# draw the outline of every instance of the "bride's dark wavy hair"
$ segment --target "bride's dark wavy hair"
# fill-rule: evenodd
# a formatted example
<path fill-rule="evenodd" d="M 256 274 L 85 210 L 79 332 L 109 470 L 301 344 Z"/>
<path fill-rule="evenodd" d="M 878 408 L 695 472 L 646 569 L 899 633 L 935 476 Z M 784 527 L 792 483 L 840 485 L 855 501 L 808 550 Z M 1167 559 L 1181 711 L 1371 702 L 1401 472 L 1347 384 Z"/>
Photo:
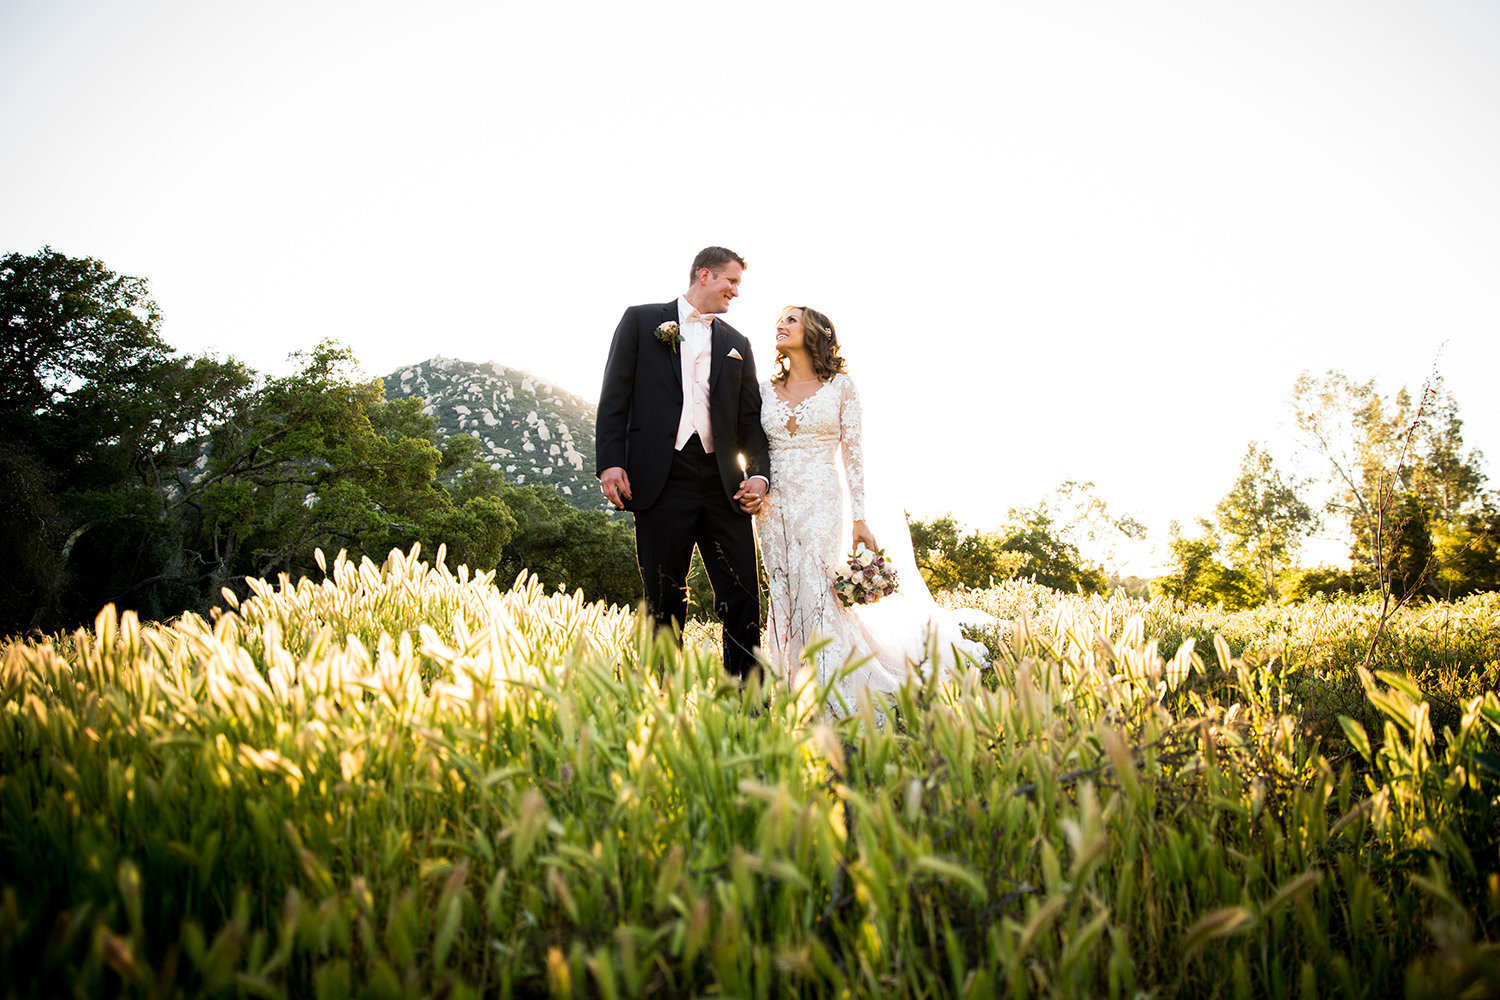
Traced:
<path fill-rule="evenodd" d="M 782 314 L 791 309 L 800 309 L 802 316 L 804 346 L 810 357 L 814 371 L 820 381 L 826 382 L 846 370 L 845 362 L 840 353 L 835 327 L 825 314 L 806 306 L 787 306 Z M 778 352 L 776 360 L 776 371 L 772 381 L 785 382 L 790 372 L 790 363 L 786 355 Z"/>

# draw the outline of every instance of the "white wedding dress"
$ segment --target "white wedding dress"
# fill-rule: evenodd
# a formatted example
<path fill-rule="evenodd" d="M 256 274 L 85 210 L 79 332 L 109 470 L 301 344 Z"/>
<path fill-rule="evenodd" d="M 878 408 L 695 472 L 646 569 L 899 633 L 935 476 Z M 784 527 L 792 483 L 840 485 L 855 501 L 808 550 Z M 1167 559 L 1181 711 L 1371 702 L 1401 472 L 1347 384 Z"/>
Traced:
<path fill-rule="evenodd" d="M 769 381 L 762 384 L 762 424 L 769 438 L 771 467 L 768 501 L 756 518 L 756 531 L 768 580 L 769 606 L 765 653 L 778 679 L 789 683 L 796 678 L 804 647 L 826 639 L 810 663 L 821 685 L 835 678 L 823 710 L 832 719 L 855 713 L 863 696 L 869 695 L 878 724 L 883 724 L 885 699 L 914 672 L 926 677 L 935 665 L 943 676 L 985 661 L 983 645 L 963 639 L 956 622 L 935 606 L 910 556 L 910 538 L 889 537 L 906 529 L 903 517 L 899 526 L 871 524 L 877 542 L 890 553 L 906 550 L 905 566 L 898 557 L 899 592 L 871 605 L 845 608 L 833 591 L 833 579 L 853 548 L 848 519 L 866 520 L 865 464 L 859 400 L 852 379 L 840 372 L 797 405 L 787 404 Z"/>

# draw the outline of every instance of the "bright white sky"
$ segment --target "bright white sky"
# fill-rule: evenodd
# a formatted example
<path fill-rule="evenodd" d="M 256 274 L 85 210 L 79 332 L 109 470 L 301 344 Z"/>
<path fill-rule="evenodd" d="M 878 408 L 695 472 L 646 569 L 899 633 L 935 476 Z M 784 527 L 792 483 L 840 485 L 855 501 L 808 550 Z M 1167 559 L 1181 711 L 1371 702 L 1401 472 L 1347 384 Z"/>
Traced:
<path fill-rule="evenodd" d="M 762 371 L 771 367 L 773 322 L 783 304 L 812 304 L 834 318 L 865 402 L 867 435 L 905 460 L 904 504 L 919 517 L 948 511 L 985 530 L 1066 478 L 1093 479 L 1112 507 L 1139 515 L 1163 544 L 1168 521 L 1206 515 L 1231 484 L 1248 441 L 1269 439 L 1285 462 L 1285 399 L 1300 370 L 1342 369 L 1352 377 L 1417 388 L 1438 357 L 1474 448 L 1500 450 L 1500 6 L 1490 2 L 943 2 L 429 2 L 0 0 L 0 251 L 52 248 L 149 279 L 175 347 L 234 355 L 263 371 L 286 372 L 286 354 L 332 336 L 352 344 L 372 376 L 439 354 L 524 368 L 595 400 L 609 336 L 624 305 L 674 297 L 701 245 L 726 244 L 750 260 L 743 293 L 727 318 L 752 339 Z M 1142 551 L 1125 572 L 1144 572 L 1155 559 Z"/>

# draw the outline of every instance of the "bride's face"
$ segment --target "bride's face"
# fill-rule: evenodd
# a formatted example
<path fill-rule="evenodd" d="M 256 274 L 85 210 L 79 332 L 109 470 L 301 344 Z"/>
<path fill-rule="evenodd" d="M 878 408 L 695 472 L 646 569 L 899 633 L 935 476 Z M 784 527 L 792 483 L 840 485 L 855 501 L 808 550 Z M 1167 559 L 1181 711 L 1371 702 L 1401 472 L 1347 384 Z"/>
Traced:
<path fill-rule="evenodd" d="M 785 311 L 776 325 L 776 350 L 781 353 L 804 349 L 804 333 L 800 310 L 795 308 Z"/>

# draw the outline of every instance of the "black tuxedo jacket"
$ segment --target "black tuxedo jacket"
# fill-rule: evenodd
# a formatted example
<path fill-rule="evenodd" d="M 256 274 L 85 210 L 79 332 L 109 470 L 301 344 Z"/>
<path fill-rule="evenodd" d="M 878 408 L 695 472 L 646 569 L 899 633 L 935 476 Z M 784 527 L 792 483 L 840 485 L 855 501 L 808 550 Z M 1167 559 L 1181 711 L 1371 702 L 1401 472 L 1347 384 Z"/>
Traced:
<path fill-rule="evenodd" d="M 649 508 L 660 495 L 671 467 L 684 399 L 680 353 L 658 339 L 654 331 L 664 322 L 678 322 L 677 301 L 628 307 L 614 334 L 604 374 L 596 423 L 596 476 L 614 466 L 626 469 L 632 495 L 625 508 L 638 511 Z M 760 422 L 761 396 L 748 339 L 721 319 L 712 320 L 709 410 L 716 462 L 727 498 L 732 498 L 745 475 L 738 464 L 741 453 L 746 458 L 748 474 L 769 477 L 768 443 Z"/>

